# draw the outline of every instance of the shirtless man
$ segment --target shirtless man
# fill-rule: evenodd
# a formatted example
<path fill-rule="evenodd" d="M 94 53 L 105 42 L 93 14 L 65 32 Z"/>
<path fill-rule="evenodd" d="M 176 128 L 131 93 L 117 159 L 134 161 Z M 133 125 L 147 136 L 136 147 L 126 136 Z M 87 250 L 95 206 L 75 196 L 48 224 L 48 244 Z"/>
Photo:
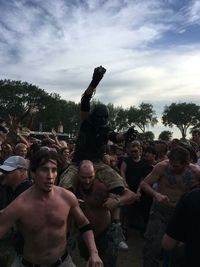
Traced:
<path fill-rule="evenodd" d="M 196 165 L 189 163 L 190 159 L 189 152 L 182 147 L 177 146 L 171 150 L 168 156 L 169 160 L 165 160 L 157 164 L 152 171 L 144 180 L 141 184 L 141 189 L 154 198 L 154 201 L 150 213 L 147 229 L 145 234 L 145 238 L 143 256 L 143 267 L 155 267 L 159 266 L 159 261 L 161 249 L 161 244 L 162 238 L 166 230 L 166 227 L 173 213 L 175 207 L 177 203 L 180 198 L 184 193 L 189 191 L 196 186 L 198 186 L 200 178 L 200 168 Z M 156 184 L 156 191 L 152 186 Z"/>
<path fill-rule="evenodd" d="M 15 224 L 16 224 L 24 239 L 23 259 L 19 263 L 15 262 L 14 267 L 43 266 L 60 266 L 75 267 L 66 249 L 67 242 L 66 237 L 69 213 L 73 216 L 80 230 L 88 248 L 90 256 L 88 260 L 88 266 L 95 267 L 102 267 L 103 265 L 98 255 L 94 239 L 94 236 L 88 220 L 80 209 L 77 199 L 72 193 L 62 188 L 55 186 L 54 184 L 57 174 L 57 165 L 58 161 L 56 152 L 43 150 L 36 153 L 31 160 L 30 165 L 30 170 L 34 181 L 34 185 L 23 193 L 1 212 L 0 217 L 0 237 L 3 237 L 6 232 Z"/>
<path fill-rule="evenodd" d="M 112 231 L 115 231 L 115 224 L 112 224 L 112 218 L 111 214 L 112 210 L 122 206 L 128 204 L 132 203 L 135 199 L 135 193 L 126 188 L 121 196 L 117 196 L 113 194 L 109 194 L 109 190 L 105 184 L 97 178 L 95 178 L 95 172 L 94 167 L 92 162 L 88 160 L 83 160 L 80 164 L 78 175 L 79 179 L 79 182 L 77 186 L 76 195 L 80 200 L 80 204 L 85 214 L 89 220 L 94 230 L 94 234 L 97 247 L 100 256 L 103 261 L 105 267 L 112 267 L 116 266 L 117 255 L 118 249 L 118 245 L 113 238 Z M 83 243 L 79 239 L 79 244 L 81 256 L 82 256 L 87 260 L 88 254 Z"/>

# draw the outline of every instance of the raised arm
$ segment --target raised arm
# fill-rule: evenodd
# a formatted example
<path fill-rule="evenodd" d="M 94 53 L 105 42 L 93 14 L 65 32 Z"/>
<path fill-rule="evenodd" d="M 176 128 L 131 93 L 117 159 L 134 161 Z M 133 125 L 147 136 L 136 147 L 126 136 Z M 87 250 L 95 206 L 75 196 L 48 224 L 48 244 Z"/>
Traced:
<path fill-rule="evenodd" d="M 120 174 L 124 179 L 126 182 L 126 175 L 127 165 L 125 161 L 123 161 L 120 168 Z"/>
<path fill-rule="evenodd" d="M 121 133 L 113 132 L 113 131 L 109 133 L 109 140 L 110 140 L 115 143 L 122 142 L 120 141 L 125 141 L 125 146 L 126 148 L 128 144 L 136 139 L 138 133 L 137 129 L 136 131 L 134 127 L 135 126 L 131 127 L 125 132 Z"/>
<path fill-rule="evenodd" d="M 94 74 L 93 72 L 92 80 L 89 85 L 88 87 L 83 94 L 81 100 L 81 119 L 82 121 L 88 118 L 89 113 L 90 109 L 90 101 L 95 92 L 95 90 L 99 83 L 103 77 L 106 71 L 107 70 L 103 67 L 101 66 L 94 68 Z"/>

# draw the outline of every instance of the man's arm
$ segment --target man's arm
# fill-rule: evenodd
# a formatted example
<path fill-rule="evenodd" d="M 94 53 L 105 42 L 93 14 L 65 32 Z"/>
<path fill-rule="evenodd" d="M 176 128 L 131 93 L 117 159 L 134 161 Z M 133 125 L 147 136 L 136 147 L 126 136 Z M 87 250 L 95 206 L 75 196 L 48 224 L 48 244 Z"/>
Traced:
<path fill-rule="evenodd" d="M 126 173 L 127 165 L 125 161 L 123 161 L 120 168 L 120 174 L 124 179 L 126 182 Z"/>
<path fill-rule="evenodd" d="M 2 210 L 0 210 L 0 239 L 4 237 L 4 236 L 11 228 L 19 218 L 19 213 L 20 215 L 19 208 L 19 202 L 18 200 L 14 200 L 13 202 L 4 209 Z"/>
<path fill-rule="evenodd" d="M 106 71 L 107 70 L 103 67 L 101 66 L 94 68 L 94 72 L 93 75 L 92 80 L 90 83 L 88 87 L 83 94 L 81 100 L 81 119 L 82 121 L 88 118 L 89 113 L 90 109 L 90 101 L 95 92 L 95 90 L 99 83 L 103 77 Z"/>
<path fill-rule="evenodd" d="M 29 143 L 27 139 L 22 135 L 19 133 L 21 132 L 17 133 L 17 136 L 20 141 L 20 142 L 24 143 L 27 147 L 29 147 Z"/>
<path fill-rule="evenodd" d="M 122 195 L 111 194 L 111 192 L 109 195 L 105 202 L 104 201 L 103 207 L 105 207 L 109 209 L 109 210 L 113 210 L 120 207 L 125 205 L 129 205 L 136 201 L 138 199 L 136 194 L 129 189 L 127 188 L 125 188 Z"/>
<path fill-rule="evenodd" d="M 120 133 L 115 132 L 111 131 L 109 134 L 109 140 L 110 140 L 115 143 L 122 142 L 120 141 L 125 141 L 125 146 L 126 148 L 127 144 L 135 140 L 137 136 L 138 132 L 138 131 L 133 128 L 135 127 L 130 127 L 126 132 Z"/>
<path fill-rule="evenodd" d="M 149 173 L 146 177 L 140 184 L 140 188 L 149 195 L 156 199 L 158 202 L 163 203 L 169 202 L 169 200 L 168 196 L 164 195 L 161 194 L 152 188 L 153 184 L 159 181 L 162 175 L 163 167 L 162 162 L 160 163 L 158 163 L 154 168 L 151 173 Z"/>
<path fill-rule="evenodd" d="M 95 266 L 101 267 L 104 265 L 99 257 L 97 248 L 95 242 L 94 235 L 88 220 L 82 211 L 79 205 L 77 198 L 72 194 L 72 200 L 71 202 L 72 204 L 70 212 L 75 220 L 79 228 L 81 234 L 85 242 L 88 249 L 90 256 L 87 265 L 92 267 Z"/>
<path fill-rule="evenodd" d="M 171 250 L 175 248 L 178 244 L 179 243 L 178 240 L 175 239 L 166 234 L 163 236 L 162 242 L 162 246 L 164 250 Z"/>

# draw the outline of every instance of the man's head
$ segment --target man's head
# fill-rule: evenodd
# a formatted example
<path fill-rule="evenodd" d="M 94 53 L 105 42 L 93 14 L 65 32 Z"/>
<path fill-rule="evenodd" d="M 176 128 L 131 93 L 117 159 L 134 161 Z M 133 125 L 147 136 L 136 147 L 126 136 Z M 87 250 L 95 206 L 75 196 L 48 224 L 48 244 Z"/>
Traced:
<path fill-rule="evenodd" d="M 2 149 L 3 153 L 7 155 L 10 154 L 10 156 L 13 152 L 13 149 L 11 145 L 10 144 L 5 142 L 5 143 L 2 144 Z"/>
<path fill-rule="evenodd" d="M 184 171 L 185 167 L 189 164 L 190 160 L 190 154 L 188 150 L 180 146 L 177 146 L 171 150 L 168 155 L 169 161 L 171 167 L 175 174 L 176 173 L 180 173 Z"/>
<path fill-rule="evenodd" d="M 15 151 L 15 155 L 21 156 L 21 157 L 25 158 L 27 155 L 27 145 L 23 143 L 19 143 L 17 144 L 16 145 L 14 151 Z"/>
<path fill-rule="evenodd" d="M 134 141 L 129 145 L 128 154 L 132 157 L 133 161 L 134 159 L 135 161 L 140 160 L 142 152 L 142 148 L 140 143 L 138 141 Z"/>
<path fill-rule="evenodd" d="M 10 157 L 4 161 L 3 165 L 0 166 L 0 170 L 3 174 L 3 183 L 9 186 L 13 189 L 15 189 L 19 183 L 20 183 L 26 179 L 28 178 L 28 166 L 27 159 L 26 161 L 23 157 L 17 156 L 12 156 Z"/>
<path fill-rule="evenodd" d="M 162 140 L 159 140 L 155 141 L 155 146 L 156 152 L 158 156 L 159 157 L 167 154 L 168 150 L 168 147 L 167 142 L 166 142 Z"/>
<path fill-rule="evenodd" d="M 94 181 L 95 177 L 95 172 L 94 167 L 92 162 L 88 160 L 83 160 L 80 164 L 78 173 L 79 179 L 80 184 L 82 185 L 83 189 L 88 190 L 90 189 Z"/>
<path fill-rule="evenodd" d="M 0 117 L 0 125 L 5 126 L 6 126 L 6 122 L 5 119 L 4 119 Z"/>
<path fill-rule="evenodd" d="M 54 184 L 57 177 L 57 170 L 59 162 L 59 158 L 57 153 L 53 151 L 49 150 L 41 150 L 37 152 L 36 152 L 31 159 L 30 164 L 30 169 L 32 177 L 35 182 L 36 187 L 40 190 L 44 192 L 50 192 L 52 189 Z"/>
<path fill-rule="evenodd" d="M 70 152 L 68 147 L 62 147 L 60 150 L 61 157 L 64 159 L 69 160 Z"/>
<path fill-rule="evenodd" d="M 144 159 L 150 164 L 155 164 L 156 158 L 156 154 L 157 156 L 155 148 L 153 146 L 149 146 L 145 149 L 144 154 Z"/>
<path fill-rule="evenodd" d="M 96 106 L 92 111 L 90 115 L 91 121 L 94 126 L 98 129 L 99 128 L 103 128 L 107 126 L 108 122 L 108 117 L 109 115 L 108 110 L 106 106 L 102 104 L 100 104 Z"/>
<path fill-rule="evenodd" d="M 198 144 L 199 146 L 200 144 L 200 130 L 196 129 L 192 131 L 192 141 Z"/>

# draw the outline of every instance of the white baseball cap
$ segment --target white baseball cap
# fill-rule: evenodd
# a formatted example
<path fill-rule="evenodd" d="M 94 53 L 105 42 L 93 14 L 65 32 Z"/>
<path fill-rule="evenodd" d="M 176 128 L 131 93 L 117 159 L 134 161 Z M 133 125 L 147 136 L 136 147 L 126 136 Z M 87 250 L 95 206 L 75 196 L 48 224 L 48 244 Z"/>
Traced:
<path fill-rule="evenodd" d="M 3 165 L 0 165 L 0 170 L 7 171 L 5 172 L 10 172 L 15 170 L 19 168 L 26 169 L 28 169 L 28 165 L 27 160 L 20 156 L 12 156 L 10 157 L 4 161 Z"/>

